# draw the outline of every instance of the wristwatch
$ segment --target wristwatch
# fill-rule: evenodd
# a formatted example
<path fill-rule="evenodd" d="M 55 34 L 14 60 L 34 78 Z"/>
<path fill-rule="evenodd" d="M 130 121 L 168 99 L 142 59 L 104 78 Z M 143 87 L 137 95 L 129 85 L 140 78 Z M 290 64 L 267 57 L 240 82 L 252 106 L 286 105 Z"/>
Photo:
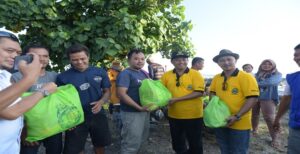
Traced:
<path fill-rule="evenodd" d="M 50 95 L 50 94 L 47 90 L 43 89 L 38 89 L 37 92 L 41 92 L 45 98 L 46 97 Z"/>
<path fill-rule="evenodd" d="M 237 114 L 233 115 L 238 119 L 236 120 L 240 120 L 241 118 L 241 116 Z"/>

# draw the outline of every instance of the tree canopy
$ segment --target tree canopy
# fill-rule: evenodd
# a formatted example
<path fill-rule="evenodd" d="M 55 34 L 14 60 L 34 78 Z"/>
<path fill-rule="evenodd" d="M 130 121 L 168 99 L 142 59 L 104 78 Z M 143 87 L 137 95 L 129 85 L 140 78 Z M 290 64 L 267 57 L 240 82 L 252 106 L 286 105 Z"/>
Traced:
<path fill-rule="evenodd" d="M 26 34 L 20 36 L 22 47 L 30 42 L 39 42 L 43 43 L 49 47 L 51 51 L 50 57 L 54 64 L 56 70 L 61 70 L 68 62 L 65 55 L 65 49 L 75 42 L 84 44 L 90 49 L 91 53 L 90 62 L 94 64 L 100 62 L 104 64 L 109 62 L 117 58 L 122 60 L 126 55 L 129 49 L 134 48 L 141 48 L 148 54 L 159 52 L 165 57 L 169 57 L 171 51 L 186 51 L 193 55 L 193 46 L 187 33 L 192 29 L 191 21 L 185 21 L 184 11 L 185 7 L 181 4 L 182 0 L 2 0 L 0 7 L 0 26 L 15 32 L 26 30 Z"/>

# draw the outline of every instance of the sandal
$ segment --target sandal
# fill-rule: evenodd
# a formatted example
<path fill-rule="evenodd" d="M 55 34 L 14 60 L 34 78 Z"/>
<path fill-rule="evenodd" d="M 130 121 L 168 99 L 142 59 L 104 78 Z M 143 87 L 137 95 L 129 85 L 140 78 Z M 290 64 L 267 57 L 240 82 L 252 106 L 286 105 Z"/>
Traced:
<path fill-rule="evenodd" d="M 258 136 L 258 132 L 256 131 L 252 131 L 252 135 L 253 137 L 257 137 Z"/>
<path fill-rule="evenodd" d="M 271 141 L 271 147 L 276 148 L 274 149 L 279 149 L 280 147 L 280 143 L 279 145 L 278 141 Z"/>

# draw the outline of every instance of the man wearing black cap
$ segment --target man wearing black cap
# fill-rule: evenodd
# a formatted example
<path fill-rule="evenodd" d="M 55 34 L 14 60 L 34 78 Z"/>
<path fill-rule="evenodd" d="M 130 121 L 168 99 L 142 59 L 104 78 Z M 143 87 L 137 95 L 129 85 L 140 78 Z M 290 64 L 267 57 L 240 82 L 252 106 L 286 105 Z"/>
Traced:
<path fill-rule="evenodd" d="M 227 126 L 222 128 L 216 128 L 215 130 L 216 138 L 221 150 L 221 154 L 233 153 L 246 154 L 248 150 L 249 144 L 250 133 L 251 125 L 251 109 L 256 102 L 259 94 L 259 91 L 257 83 L 254 77 L 250 74 L 243 71 L 239 71 L 235 66 L 239 55 L 230 51 L 231 50 L 224 49 L 220 51 L 219 55 L 215 56 L 212 60 L 215 62 L 222 68 L 223 72 L 214 76 L 210 88 L 211 96 L 215 95 L 225 102 L 230 109 L 231 115 L 227 120 Z"/>
<path fill-rule="evenodd" d="M 200 73 L 195 70 L 187 68 L 188 60 L 188 55 L 183 52 L 173 52 L 171 56 L 171 63 L 176 67 L 172 70 L 167 72 L 162 76 L 161 81 L 168 89 L 172 93 L 172 97 L 169 101 L 169 108 L 168 113 L 172 143 L 173 148 L 176 153 L 180 153 L 203 154 L 202 142 L 202 138 L 201 134 L 203 123 L 202 116 L 203 118 L 203 105 L 201 97 L 204 91 L 204 79 Z M 186 139 L 189 145 L 187 149 L 186 143 Z"/>

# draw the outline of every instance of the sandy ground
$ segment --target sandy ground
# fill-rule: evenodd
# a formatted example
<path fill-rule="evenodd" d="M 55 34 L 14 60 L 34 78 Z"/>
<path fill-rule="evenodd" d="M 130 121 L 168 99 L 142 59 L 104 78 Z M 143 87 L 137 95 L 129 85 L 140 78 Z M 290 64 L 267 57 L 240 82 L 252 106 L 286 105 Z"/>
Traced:
<path fill-rule="evenodd" d="M 260 120 L 258 135 L 257 137 L 251 137 L 250 141 L 249 154 L 273 154 L 286 153 L 287 149 L 287 139 L 288 133 L 287 120 L 287 114 L 283 120 L 283 128 L 284 128 L 279 136 L 280 147 L 279 149 L 275 149 L 270 146 L 271 139 L 268 133 L 268 130 L 266 125 L 262 118 Z M 157 125 L 151 125 L 150 134 L 148 141 L 144 144 L 142 146 L 140 150 L 139 154 L 174 154 L 173 149 L 172 151 L 171 141 L 168 123 L 164 120 Z M 203 138 L 204 154 L 215 154 L 220 153 L 219 148 L 215 140 L 214 134 L 205 130 L 203 134 Z M 120 147 L 120 138 L 110 121 L 110 126 L 111 126 L 113 142 L 111 146 L 106 147 L 106 154 L 118 154 Z M 85 154 L 93 154 L 92 144 L 89 138 L 85 147 Z M 42 147 L 39 154 L 44 154 L 44 150 Z"/>

